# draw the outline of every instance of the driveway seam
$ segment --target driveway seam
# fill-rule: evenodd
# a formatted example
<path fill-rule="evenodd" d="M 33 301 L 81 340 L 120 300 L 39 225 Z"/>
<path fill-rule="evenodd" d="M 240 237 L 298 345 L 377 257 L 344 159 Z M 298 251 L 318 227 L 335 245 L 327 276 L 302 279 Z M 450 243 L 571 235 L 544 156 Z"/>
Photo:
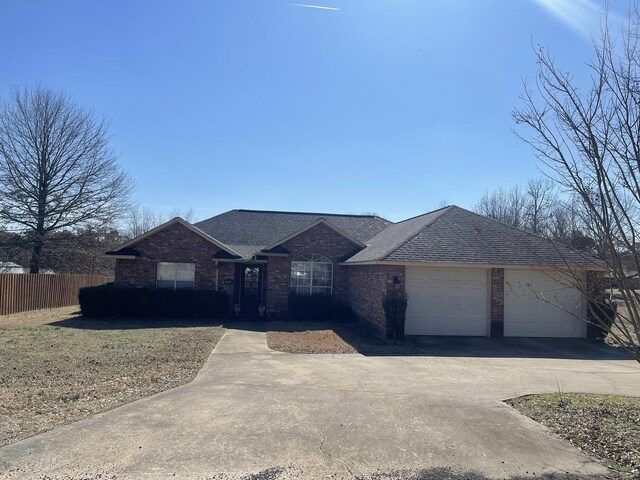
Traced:
<path fill-rule="evenodd" d="M 245 387 L 274 388 L 284 390 L 301 390 L 322 391 L 345 392 L 357 392 L 375 395 L 380 395 L 404 397 L 415 397 L 420 398 L 426 395 L 418 393 L 392 392 L 371 390 L 366 390 L 359 388 L 348 389 L 344 388 L 320 387 L 316 387 L 305 385 L 266 384 L 241 382 L 234 383 L 208 383 L 213 387 Z M 445 395 L 430 393 L 429 396 L 445 399 L 463 399 L 468 400 L 469 397 L 464 395 L 457 396 L 453 395 Z M 477 397 L 475 399 L 482 402 L 502 402 L 502 400 L 497 400 L 493 397 L 489 398 Z"/>

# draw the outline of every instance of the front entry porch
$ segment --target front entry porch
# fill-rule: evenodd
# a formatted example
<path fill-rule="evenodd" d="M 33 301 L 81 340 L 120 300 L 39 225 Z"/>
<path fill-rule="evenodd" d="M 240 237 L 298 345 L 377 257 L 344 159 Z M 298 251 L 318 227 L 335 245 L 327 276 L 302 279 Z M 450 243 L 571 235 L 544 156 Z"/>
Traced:
<path fill-rule="evenodd" d="M 236 263 L 235 269 L 234 314 L 235 316 L 248 317 L 263 316 L 265 311 L 265 291 L 266 263 Z"/>

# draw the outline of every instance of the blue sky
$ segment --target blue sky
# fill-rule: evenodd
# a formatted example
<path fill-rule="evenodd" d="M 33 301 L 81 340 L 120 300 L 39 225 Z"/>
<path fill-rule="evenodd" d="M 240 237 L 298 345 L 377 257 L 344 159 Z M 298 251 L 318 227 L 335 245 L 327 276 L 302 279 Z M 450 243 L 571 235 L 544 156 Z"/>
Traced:
<path fill-rule="evenodd" d="M 511 113 L 522 90 L 522 79 L 536 73 L 531 42 L 546 45 L 566 69 L 583 75 L 591 50 L 589 35 L 598 25 L 598 4 L 585 0 L 336 0 L 300 2 L 336 8 L 331 10 L 304 7 L 277 0 L 0 1 L 0 100 L 15 86 L 40 84 L 66 91 L 72 98 L 111 120 L 112 145 L 136 183 L 135 200 L 157 210 L 193 208 L 199 220 L 233 208 L 359 213 L 372 211 L 396 221 L 438 207 L 441 201 L 470 208 L 485 191 L 522 182 L 538 174 L 536 161 L 528 147 L 515 137 Z"/>

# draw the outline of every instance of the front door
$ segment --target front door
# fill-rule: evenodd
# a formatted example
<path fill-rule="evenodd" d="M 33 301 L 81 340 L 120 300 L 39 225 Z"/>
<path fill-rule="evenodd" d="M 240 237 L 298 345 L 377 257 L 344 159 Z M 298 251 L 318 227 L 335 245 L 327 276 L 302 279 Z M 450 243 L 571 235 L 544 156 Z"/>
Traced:
<path fill-rule="evenodd" d="M 262 272 L 263 268 L 262 265 L 250 264 L 243 264 L 241 271 L 241 289 L 240 296 L 241 312 L 244 314 L 254 314 L 258 313 L 258 308 L 262 301 Z"/>

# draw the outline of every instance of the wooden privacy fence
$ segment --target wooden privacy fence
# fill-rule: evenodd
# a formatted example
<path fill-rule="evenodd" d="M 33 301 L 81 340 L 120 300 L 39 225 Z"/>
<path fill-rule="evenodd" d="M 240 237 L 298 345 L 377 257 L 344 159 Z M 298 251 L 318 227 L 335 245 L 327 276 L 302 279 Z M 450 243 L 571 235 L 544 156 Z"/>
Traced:
<path fill-rule="evenodd" d="M 50 274 L 0 274 L 0 315 L 4 315 L 14 313 L 31 310 L 69 306 L 78 304 L 78 292 L 80 288 L 99 285 L 114 281 L 113 277 L 98 275 Z"/>

